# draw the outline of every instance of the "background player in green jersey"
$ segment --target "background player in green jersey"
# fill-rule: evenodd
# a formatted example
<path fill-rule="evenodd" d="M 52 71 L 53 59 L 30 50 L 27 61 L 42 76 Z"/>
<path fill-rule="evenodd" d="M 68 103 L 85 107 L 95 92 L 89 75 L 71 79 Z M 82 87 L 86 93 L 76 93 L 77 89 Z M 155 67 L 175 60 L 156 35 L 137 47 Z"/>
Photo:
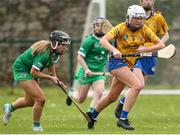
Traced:
<path fill-rule="evenodd" d="M 17 109 L 22 108 L 29 107 L 33 107 L 33 130 L 36 131 L 43 131 L 43 129 L 40 124 L 40 120 L 42 112 L 45 102 L 45 94 L 36 81 L 39 78 L 51 80 L 56 86 L 59 80 L 56 74 L 55 68 L 54 64 L 58 62 L 59 56 L 59 55 L 63 55 L 67 50 L 68 49 L 68 45 L 70 45 L 71 40 L 69 35 L 61 31 L 54 31 L 50 34 L 49 39 L 49 41 L 43 40 L 39 41 L 35 43 L 28 49 L 17 58 L 13 65 L 13 69 L 14 79 L 19 82 L 20 86 L 24 89 L 24 97 L 22 97 L 18 99 L 11 104 L 5 104 L 3 108 L 4 110 L 3 121 L 4 125 L 7 125 L 12 112 Z M 50 73 L 48 74 L 42 72 L 46 67 Z"/>
<path fill-rule="evenodd" d="M 93 34 L 89 35 L 83 42 L 81 45 L 80 49 L 79 49 L 77 58 L 80 65 L 80 67 L 77 71 L 75 77 L 78 81 L 79 85 L 77 95 L 72 95 L 72 96 L 76 101 L 80 103 L 84 102 L 91 86 L 94 91 L 93 96 L 93 98 L 89 107 L 88 111 L 92 111 L 96 105 L 98 101 L 102 96 L 104 88 L 105 78 L 106 80 L 105 76 L 98 76 L 92 75 L 92 72 L 105 72 L 107 59 L 107 55 L 108 51 L 104 48 L 101 46 L 99 42 L 101 38 L 107 31 L 104 30 L 102 26 L 105 24 L 103 23 L 110 22 L 105 19 L 105 18 L 100 17 L 96 17 L 93 22 Z M 71 105 L 71 99 L 67 97 L 66 101 L 67 105 Z M 112 28 L 112 25 L 109 23 L 110 27 Z"/>

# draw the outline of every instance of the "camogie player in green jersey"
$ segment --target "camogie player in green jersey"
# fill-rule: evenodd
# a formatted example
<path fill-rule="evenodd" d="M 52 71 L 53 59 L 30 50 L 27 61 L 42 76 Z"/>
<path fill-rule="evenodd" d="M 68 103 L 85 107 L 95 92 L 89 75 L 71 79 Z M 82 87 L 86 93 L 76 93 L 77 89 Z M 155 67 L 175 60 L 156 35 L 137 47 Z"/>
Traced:
<path fill-rule="evenodd" d="M 95 108 L 97 103 L 102 96 L 104 88 L 104 85 L 106 77 L 102 75 L 96 76 L 98 75 L 92 75 L 92 72 L 105 72 L 107 60 L 107 55 L 108 51 L 100 45 L 100 40 L 102 36 L 106 33 L 103 28 L 103 23 L 107 22 L 108 21 L 111 28 L 112 26 L 108 20 L 102 17 L 96 17 L 93 22 L 93 34 L 92 34 L 87 37 L 86 38 L 81 45 L 80 49 L 79 49 L 77 58 L 80 65 L 80 67 L 77 71 L 75 75 L 75 79 L 77 79 L 79 84 L 77 95 L 73 94 L 72 96 L 77 102 L 82 103 L 84 102 L 87 96 L 90 87 L 92 87 L 94 91 L 92 100 L 90 106 L 88 110 L 90 112 Z M 72 102 L 70 98 L 67 98 L 66 101 L 67 105 L 71 105 L 71 101 Z"/>
<path fill-rule="evenodd" d="M 28 107 L 33 107 L 33 131 L 43 131 L 43 129 L 40 124 L 40 120 L 42 112 L 45 102 L 45 95 L 43 91 L 38 84 L 37 81 L 38 78 L 46 79 L 51 81 L 58 86 L 58 82 L 63 83 L 59 81 L 58 77 L 56 75 L 55 66 L 54 64 L 58 62 L 59 56 L 60 55 L 62 55 L 67 51 L 71 41 L 70 36 L 62 31 L 57 30 L 50 33 L 49 40 L 43 40 L 36 42 L 16 59 L 13 65 L 13 69 L 14 79 L 19 82 L 20 86 L 23 88 L 24 92 L 24 97 L 22 97 L 18 99 L 11 104 L 4 104 L 3 109 L 4 113 L 3 117 L 3 121 L 4 125 L 7 125 L 9 121 L 11 114 L 11 112 L 15 111 L 17 109 Z M 43 73 L 42 70 L 47 68 L 49 72 L 49 74 Z"/>

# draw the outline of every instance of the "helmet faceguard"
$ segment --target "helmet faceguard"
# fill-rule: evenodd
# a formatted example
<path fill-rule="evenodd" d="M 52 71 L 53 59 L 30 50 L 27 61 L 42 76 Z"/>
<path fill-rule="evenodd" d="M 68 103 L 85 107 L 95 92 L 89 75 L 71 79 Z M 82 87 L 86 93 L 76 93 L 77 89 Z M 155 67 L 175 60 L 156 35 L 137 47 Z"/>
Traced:
<path fill-rule="evenodd" d="M 142 27 L 144 22 L 143 18 L 144 19 L 146 18 L 146 14 L 145 11 L 142 6 L 137 5 L 133 5 L 129 7 L 127 11 L 127 15 L 128 21 L 129 26 L 132 31 L 136 31 Z M 142 19 L 142 21 L 140 20 L 138 19 Z M 137 20 L 134 20 L 135 19 Z"/>
<path fill-rule="evenodd" d="M 96 17 L 93 21 L 93 32 L 97 37 L 101 37 L 105 35 L 103 34 L 107 34 L 102 31 L 102 24 L 107 20 L 105 18 L 101 17 Z M 96 32 L 96 28 L 99 27 L 100 27 L 100 31 Z"/>
<path fill-rule="evenodd" d="M 129 19 L 132 18 L 145 18 L 146 16 L 145 10 L 144 10 L 142 6 L 136 5 L 131 5 L 133 6 L 129 6 L 127 11 L 127 15 Z"/>
<path fill-rule="evenodd" d="M 103 17 L 96 17 L 93 21 L 93 26 L 95 26 L 98 22 L 98 24 L 102 24 L 106 19 Z"/>
<path fill-rule="evenodd" d="M 49 41 L 50 39 L 52 49 L 54 49 L 54 51 L 57 47 L 57 46 L 61 44 L 66 45 L 70 45 L 71 41 L 71 40 L 70 36 L 66 33 L 62 31 L 57 30 L 52 32 L 51 32 L 49 36 Z"/>

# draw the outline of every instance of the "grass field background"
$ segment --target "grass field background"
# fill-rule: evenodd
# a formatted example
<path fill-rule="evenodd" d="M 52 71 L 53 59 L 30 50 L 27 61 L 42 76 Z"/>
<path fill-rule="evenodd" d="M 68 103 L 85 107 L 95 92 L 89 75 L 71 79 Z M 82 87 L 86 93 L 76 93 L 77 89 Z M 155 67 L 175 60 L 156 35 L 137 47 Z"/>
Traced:
<path fill-rule="evenodd" d="M 180 109 L 179 105 L 180 101 L 180 97 L 178 95 L 172 96 L 169 95 L 155 96 L 140 95 L 134 107 L 129 115 L 130 120 L 135 127 L 135 131 L 127 131 L 117 127 L 116 124 L 117 121 L 114 116 L 114 110 L 116 103 L 112 104 L 101 113 L 98 118 L 94 130 L 88 130 L 86 121 L 81 114 L 74 105 L 70 106 L 66 106 L 65 102 L 66 96 L 62 91 L 59 91 L 59 88 L 48 88 L 43 88 L 46 95 L 46 102 L 45 107 L 42 114 L 41 123 L 44 129 L 42 133 L 49 134 L 175 134 L 180 133 Z M 0 111 L 0 134 L 25 134 L 33 134 L 32 127 L 32 108 L 26 108 L 24 109 L 20 109 L 13 112 L 8 126 L 4 126 L 2 123 L 2 117 L 3 113 L 2 108 Z M 0 88 L 0 107 L 2 107 L 4 103 L 10 103 L 19 97 L 23 96 L 23 90 L 19 88 L 15 89 L 13 95 L 10 91 L 10 88 Z M 88 98 L 84 103 L 80 105 L 86 112 L 89 105 L 91 98 Z"/>

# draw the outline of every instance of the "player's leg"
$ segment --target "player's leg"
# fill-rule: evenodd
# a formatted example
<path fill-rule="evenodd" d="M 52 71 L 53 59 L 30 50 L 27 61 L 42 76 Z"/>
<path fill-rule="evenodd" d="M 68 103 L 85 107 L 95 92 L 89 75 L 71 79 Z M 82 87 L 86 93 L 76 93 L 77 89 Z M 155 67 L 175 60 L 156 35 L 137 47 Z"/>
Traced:
<path fill-rule="evenodd" d="M 97 120 L 95 120 L 96 118 L 103 109 L 110 104 L 116 100 L 121 92 L 121 90 L 123 90 L 125 86 L 125 84 L 121 82 L 116 78 L 114 77 L 111 84 L 110 90 L 108 94 L 108 95 L 105 96 L 100 99 L 97 104 L 95 109 L 91 112 L 87 113 L 92 120 L 92 122 L 90 123 L 88 123 L 88 128 L 90 129 L 94 128 L 94 122 Z"/>
<path fill-rule="evenodd" d="M 13 108 L 16 109 L 27 107 L 32 107 L 34 104 L 35 103 L 33 99 L 29 93 L 25 91 L 24 97 L 22 97 L 18 99 L 12 103 Z"/>
<path fill-rule="evenodd" d="M 139 88 L 138 89 L 136 88 L 130 87 L 129 91 L 126 96 L 124 103 L 122 113 L 121 111 L 121 115 L 118 122 L 118 126 L 128 130 L 133 130 L 135 129 L 131 126 L 130 125 L 128 119 L 128 114 L 133 106 L 140 91 L 143 89 L 144 85 L 144 79 L 141 69 L 137 68 L 136 70 L 135 68 L 133 75 L 135 76 L 136 80 L 139 84 Z M 134 80 L 130 80 L 132 81 L 133 84 L 134 82 Z"/>
<path fill-rule="evenodd" d="M 88 110 L 89 113 L 90 111 L 91 113 L 92 109 L 93 111 L 96 106 L 98 101 L 99 101 L 103 94 L 105 81 L 103 80 L 98 80 L 92 83 L 92 87 L 94 92 L 93 91 L 93 96 L 90 106 Z"/>
<path fill-rule="evenodd" d="M 4 125 L 7 125 L 9 121 L 11 114 L 11 112 L 16 111 L 14 110 L 26 107 L 32 107 L 34 105 L 34 101 L 30 95 L 25 90 L 24 97 L 19 98 L 11 104 L 5 104 L 4 107 L 4 112 L 3 121 Z"/>
<path fill-rule="evenodd" d="M 91 85 L 91 82 L 93 82 L 91 78 L 92 77 L 86 76 L 85 77 L 85 72 L 83 68 L 81 68 L 77 70 L 75 74 L 75 79 L 76 79 L 78 83 L 78 87 L 75 88 L 77 89 L 75 89 L 77 93 L 76 95 L 74 91 L 74 90 L 71 92 L 69 92 L 69 95 L 77 101 L 77 102 L 82 103 L 83 103 L 87 96 L 89 89 Z M 67 105 L 71 105 L 72 103 L 71 99 L 68 96 L 66 99 L 66 103 Z"/>
<path fill-rule="evenodd" d="M 99 101 L 95 110 L 91 113 L 93 118 L 96 118 L 98 115 L 100 111 L 101 111 L 111 103 L 116 100 L 121 92 L 125 86 L 126 85 L 133 89 L 135 91 L 140 91 L 141 87 L 141 84 L 139 80 L 131 71 L 127 66 L 112 70 L 111 72 L 116 78 L 116 79 L 112 81 L 112 85 L 108 95 L 104 97 Z M 126 128 L 130 130 L 131 130 L 135 129 L 128 123 L 125 124 L 128 124 Z M 117 84 L 119 80 L 120 85 L 122 85 L 120 88 L 118 84 L 118 86 L 116 89 L 116 82 Z M 93 127 L 94 126 L 90 127 L 93 128 Z M 117 125 L 120 126 L 122 125 Z"/>
<path fill-rule="evenodd" d="M 155 74 L 154 73 L 154 72 L 150 70 L 151 68 L 152 67 L 148 68 L 144 68 L 142 64 L 141 66 L 141 62 L 139 59 L 135 66 L 134 71 L 135 73 L 135 69 L 138 68 L 142 70 L 143 71 L 144 82 L 145 81 L 146 82 L 148 78 L 148 76 L 149 75 Z M 127 94 L 130 90 L 129 88 L 128 90 L 125 94 L 125 95 L 120 98 L 114 112 L 116 118 L 119 118 L 121 115 L 121 113 L 125 99 L 125 98 Z M 146 73 L 147 74 L 148 73 L 148 75 L 147 75 L 144 75 Z M 151 62 L 150 60 L 149 64 Z"/>
<path fill-rule="evenodd" d="M 21 81 L 20 84 L 22 88 L 27 92 L 25 93 L 28 93 L 34 101 L 33 112 L 33 125 L 34 123 L 33 130 L 36 131 L 43 131 L 42 126 L 41 128 L 40 121 L 41 115 L 45 102 L 45 97 L 44 93 L 37 83 L 36 82 L 35 80 L 30 80 L 26 81 Z"/>
<path fill-rule="evenodd" d="M 9 122 L 10 116 L 11 118 L 11 111 L 12 113 L 15 109 L 12 107 L 12 104 L 7 104 L 9 103 L 3 105 L 3 114 L 4 112 L 3 116 L 3 120 L 2 120 L 4 125 L 7 125 Z"/>
<path fill-rule="evenodd" d="M 134 71 L 134 73 L 138 78 L 141 82 L 144 88 L 145 83 L 145 81 L 146 83 L 149 75 L 153 75 L 155 74 L 155 70 L 156 62 L 155 58 L 152 58 L 144 57 L 139 59 L 138 59 L 134 67 L 133 73 Z M 115 113 L 116 117 L 119 117 L 121 113 L 121 110 L 123 109 L 121 109 L 125 100 L 126 95 L 125 97 L 122 97 L 119 102 L 115 110 Z M 127 95 L 127 93 L 130 93 L 128 92 L 132 90 L 129 89 L 126 94 Z"/>
<path fill-rule="evenodd" d="M 125 96 L 123 96 L 118 100 L 118 104 L 117 104 L 115 109 L 114 112 L 115 117 L 118 119 L 121 115 L 122 110 L 125 98 Z"/>
<path fill-rule="evenodd" d="M 84 85 L 79 85 L 79 89 L 77 91 L 77 95 L 73 95 L 73 98 L 79 103 L 83 103 L 85 100 L 87 96 L 90 86 L 90 84 L 82 84 Z"/>

